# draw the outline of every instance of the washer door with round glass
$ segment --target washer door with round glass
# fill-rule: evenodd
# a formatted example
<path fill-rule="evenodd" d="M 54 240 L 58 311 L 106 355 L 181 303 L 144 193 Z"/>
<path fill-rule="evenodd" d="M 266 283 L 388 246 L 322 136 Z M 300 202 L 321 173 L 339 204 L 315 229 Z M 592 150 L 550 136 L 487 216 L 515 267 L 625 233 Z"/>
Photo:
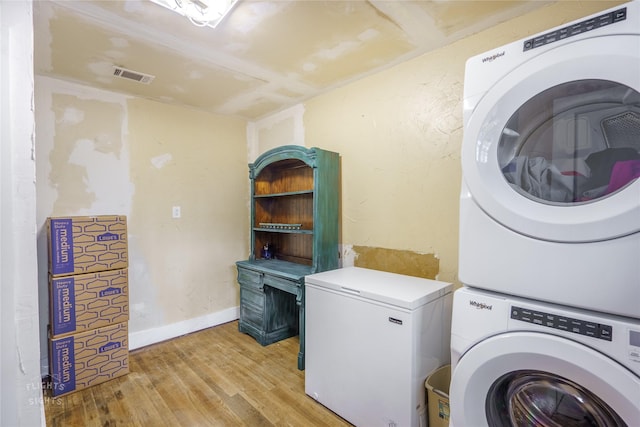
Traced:
<path fill-rule="evenodd" d="M 513 70 L 488 91 L 471 114 L 465 133 L 462 151 L 462 165 L 466 183 L 474 199 L 487 214 L 504 226 L 517 232 L 538 239 L 561 242 L 586 242 L 613 239 L 640 231 L 640 111 L 640 36 L 617 35 L 588 39 L 563 45 L 534 57 Z"/>
<path fill-rule="evenodd" d="M 588 426 L 593 427 L 636 427 L 640 419 L 640 379 L 623 366 L 600 353 L 576 342 L 552 335 L 530 332 L 512 332 L 492 337 L 479 343 L 462 356 L 455 368 L 450 386 L 451 422 L 454 427 L 466 426 L 517 427 L 525 426 L 556 427 Z"/>

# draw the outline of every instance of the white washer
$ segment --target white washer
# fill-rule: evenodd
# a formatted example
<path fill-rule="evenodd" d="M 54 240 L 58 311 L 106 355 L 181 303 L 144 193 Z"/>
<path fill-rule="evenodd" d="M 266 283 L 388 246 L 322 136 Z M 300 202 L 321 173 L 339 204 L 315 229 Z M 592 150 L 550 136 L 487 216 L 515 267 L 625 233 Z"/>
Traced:
<path fill-rule="evenodd" d="M 460 205 L 460 242 L 459 279 L 466 285 L 609 313 L 640 318 L 640 178 L 640 75 L 640 1 L 633 1 L 474 57 L 467 60 L 464 93 L 464 137 L 462 149 L 463 178 Z"/>
<path fill-rule="evenodd" d="M 452 325 L 452 376 L 450 388 L 450 427 L 531 425 L 548 426 L 637 426 L 640 421 L 640 320 L 537 302 L 531 300 L 462 287 L 455 292 Z"/>

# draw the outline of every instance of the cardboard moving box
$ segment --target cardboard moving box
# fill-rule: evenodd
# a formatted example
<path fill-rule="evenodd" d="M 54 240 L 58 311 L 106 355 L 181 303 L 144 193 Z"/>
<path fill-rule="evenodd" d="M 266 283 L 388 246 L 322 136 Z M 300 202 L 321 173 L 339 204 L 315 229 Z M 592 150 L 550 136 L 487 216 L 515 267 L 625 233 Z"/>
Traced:
<path fill-rule="evenodd" d="M 55 337 L 66 334 L 79 332 L 129 320 L 128 275 L 128 269 L 120 269 L 107 271 L 70 276 L 50 277 L 49 282 L 50 320 L 51 334 Z"/>
<path fill-rule="evenodd" d="M 103 215 L 95 216 L 53 217 L 47 219 L 47 228 L 49 263 L 49 272 L 52 276 L 69 275 L 125 268 L 128 268 L 127 234 L 127 227 L 126 216 L 116 216 Z"/>
<path fill-rule="evenodd" d="M 50 365 L 50 372 L 53 384 L 52 389 L 53 396 L 58 396 L 89 387 L 124 375 L 129 372 L 128 357 L 128 329 L 127 322 L 121 323 L 62 337 L 49 339 Z"/>

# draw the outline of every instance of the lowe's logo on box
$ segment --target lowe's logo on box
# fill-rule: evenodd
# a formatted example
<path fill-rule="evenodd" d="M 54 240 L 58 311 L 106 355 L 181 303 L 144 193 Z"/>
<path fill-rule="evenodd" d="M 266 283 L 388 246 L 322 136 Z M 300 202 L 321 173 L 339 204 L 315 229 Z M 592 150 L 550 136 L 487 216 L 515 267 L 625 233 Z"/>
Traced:
<path fill-rule="evenodd" d="M 100 291 L 99 294 L 100 297 L 104 297 L 108 296 L 117 295 L 122 293 L 122 290 L 118 288 L 110 287 Z"/>
<path fill-rule="evenodd" d="M 121 343 L 119 342 L 110 342 L 104 345 L 99 348 L 99 353 L 102 353 L 110 351 L 115 350 L 121 347 Z"/>
<path fill-rule="evenodd" d="M 119 236 L 118 234 L 110 233 L 105 233 L 101 235 L 98 235 L 97 237 L 97 241 L 108 241 L 119 240 Z"/>
<path fill-rule="evenodd" d="M 72 219 L 52 219 L 50 224 L 51 230 L 51 247 L 52 269 L 53 274 L 69 273 L 74 271 L 73 240 Z"/>

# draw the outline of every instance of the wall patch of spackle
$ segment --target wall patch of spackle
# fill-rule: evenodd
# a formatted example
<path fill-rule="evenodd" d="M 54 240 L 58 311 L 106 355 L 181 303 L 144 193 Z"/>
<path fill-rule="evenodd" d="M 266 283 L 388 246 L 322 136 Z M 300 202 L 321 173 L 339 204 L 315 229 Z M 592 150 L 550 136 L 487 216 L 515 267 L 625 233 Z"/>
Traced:
<path fill-rule="evenodd" d="M 173 160 L 172 155 L 168 153 L 164 153 L 166 154 L 159 155 L 154 157 L 150 160 L 152 164 L 156 169 L 160 169 L 167 165 L 167 164 Z"/>
<path fill-rule="evenodd" d="M 55 127 L 54 144 L 49 156 L 49 161 L 52 166 L 49 176 L 49 184 L 56 189 L 57 194 L 52 213 L 59 214 L 108 213 L 127 214 L 133 190 L 129 177 L 128 156 L 123 139 L 125 111 L 122 104 L 80 98 L 65 94 L 53 94 L 52 109 L 55 115 Z"/>

